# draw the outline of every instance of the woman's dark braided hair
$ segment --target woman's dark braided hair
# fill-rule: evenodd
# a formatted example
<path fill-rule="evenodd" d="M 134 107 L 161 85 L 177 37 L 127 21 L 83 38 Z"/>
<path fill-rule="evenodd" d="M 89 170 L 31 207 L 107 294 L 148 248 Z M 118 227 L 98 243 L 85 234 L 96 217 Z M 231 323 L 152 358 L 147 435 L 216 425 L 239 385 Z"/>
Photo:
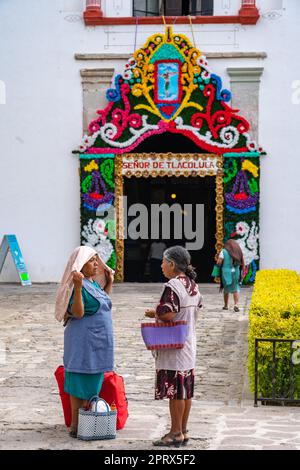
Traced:
<path fill-rule="evenodd" d="M 173 261 L 177 270 L 182 272 L 186 274 L 191 280 L 196 280 L 197 274 L 194 268 L 191 264 L 191 257 L 188 251 L 184 247 L 180 246 L 174 246 L 167 249 L 164 253 L 164 257 L 169 261 Z"/>

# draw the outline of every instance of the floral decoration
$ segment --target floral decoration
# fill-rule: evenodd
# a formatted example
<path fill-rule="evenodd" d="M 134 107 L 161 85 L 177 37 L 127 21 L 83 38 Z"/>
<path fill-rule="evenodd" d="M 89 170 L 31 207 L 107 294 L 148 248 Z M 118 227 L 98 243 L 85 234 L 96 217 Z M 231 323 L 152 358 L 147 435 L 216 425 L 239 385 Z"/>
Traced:
<path fill-rule="evenodd" d="M 259 267 L 259 157 L 252 158 L 250 159 L 230 157 L 224 159 L 224 173 L 223 177 L 224 187 L 224 196 L 225 202 L 224 213 L 225 223 L 224 227 L 225 231 L 225 240 L 233 238 L 239 243 L 244 254 L 246 268 L 244 272 L 244 284 L 253 283 L 257 271 Z"/>
<path fill-rule="evenodd" d="M 204 55 L 182 34 L 174 34 L 171 27 L 167 27 L 164 34 L 156 33 L 149 38 L 143 47 L 134 52 L 125 65 L 123 73 L 115 76 L 113 86 L 106 91 L 108 103 L 105 108 L 97 111 L 97 116 L 88 126 L 89 134 L 84 136 L 81 144 L 73 153 L 80 153 L 82 243 L 93 246 L 110 266 L 120 271 L 120 260 L 116 258 L 116 248 L 119 242 L 116 238 L 116 222 L 112 216 L 105 217 L 107 211 L 114 209 L 117 194 L 121 192 L 116 169 L 123 164 L 116 163 L 123 153 L 129 153 L 150 136 L 170 133 L 184 135 L 198 146 L 201 153 L 217 154 L 222 161 L 216 179 L 219 200 L 217 215 L 219 219 L 216 238 L 216 250 L 221 250 L 224 229 L 225 240 L 234 236 L 245 251 L 246 262 L 245 283 L 253 282 L 259 266 L 259 157 L 265 152 L 249 137 L 250 123 L 230 106 L 231 92 L 223 87 L 221 78 L 212 72 Z M 146 176 L 141 173 L 136 176 Z"/>
<path fill-rule="evenodd" d="M 222 88 L 222 79 L 209 69 L 205 56 L 193 46 L 188 38 L 181 34 L 173 34 L 171 27 L 167 27 L 164 34 L 154 34 L 147 41 L 144 47 L 136 51 L 126 64 L 124 72 L 114 78 L 114 88 L 108 89 L 106 95 L 109 104 L 102 110 L 97 111 L 98 117 L 89 124 L 90 135 L 85 135 L 82 144 L 75 152 L 98 154 L 110 152 L 115 153 L 129 152 L 150 136 L 167 132 L 182 134 L 192 140 L 203 150 L 214 153 L 259 151 L 258 145 L 250 139 L 248 132 L 250 127 L 248 121 L 238 114 L 238 110 L 227 105 L 231 98 L 231 91 Z M 165 94 L 161 98 L 159 94 L 164 90 Z"/>
<path fill-rule="evenodd" d="M 115 220 L 111 218 L 107 218 L 107 211 L 114 210 L 114 202 L 115 198 L 114 191 L 114 160 L 110 158 L 101 158 L 100 160 L 92 159 L 88 165 L 81 159 L 81 167 L 81 243 L 84 245 L 93 247 L 107 264 L 115 270 L 116 264 L 115 241 Z"/>

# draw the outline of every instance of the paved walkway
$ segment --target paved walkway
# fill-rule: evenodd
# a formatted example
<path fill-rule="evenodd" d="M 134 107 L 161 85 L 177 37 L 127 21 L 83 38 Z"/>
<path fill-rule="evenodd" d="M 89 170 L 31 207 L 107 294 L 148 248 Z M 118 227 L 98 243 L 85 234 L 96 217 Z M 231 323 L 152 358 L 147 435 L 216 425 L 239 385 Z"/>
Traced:
<path fill-rule="evenodd" d="M 116 371 L 124 376 L 130 415 L 126 426 L 113 441 L 84 442 L 69 438 L 64 425 L 60 401 L 53 373 L 58 365 L 62 363 L 63 327 L 53 319 L 53 309 L 56 286 L 49 284 L 25 288 L 14 285 L 0 285 L 0 449 L 152 449 L 151 441 L 164 433 L 168 426 L 168 403 L 153 401 L 154 365 L 151 353 L 145 349 L 141 338 L 139 325 L 145 308 L 152 306 L 159 296 L 160 286 L 153 284 L 124 284 L 115 286 L 113 296 L 116 345 Z M 247 311 L 251 295 L 251 289 L 242 289 L 241 298 L 242 309 L 240 313 L 222 312 L 222 300 L 216 285 L 201 285 L 206 307 L 201 313 L 198 325 L 198 368 L 195 395 L 190 422 L 191 440 L 188 449 L 300 449 L 300 408 L 262 407 L 254 408 L 252 398 L 248 391 L 246 374 L 247 336 Z"/>

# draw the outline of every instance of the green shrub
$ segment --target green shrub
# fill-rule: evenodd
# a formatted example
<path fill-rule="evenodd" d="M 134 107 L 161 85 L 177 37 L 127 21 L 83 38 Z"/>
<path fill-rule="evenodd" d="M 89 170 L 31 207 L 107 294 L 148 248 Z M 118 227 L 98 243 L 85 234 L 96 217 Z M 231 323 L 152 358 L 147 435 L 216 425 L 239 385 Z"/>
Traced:
<path fill-rule="evenodd" d="M 255 338 L 300 339 L 300 277 L 297 272 L 283 269 L 277 270 L 262 270 L 257 273 L 255 281 L 249 316 L 249 339 L 248 369 L 251 392 L 254 392 L 255 368 Z M 275 367 L 276 381 L 275 396 L 289 398 L 291 381 L 290 372 L 290 364 L 291 354 L 290 343 L 276 343 L 276 363 Z M 258 368 L 258 395 L 264 397 L 272 397 L 272 367 L 273 347 L 272 343 L 262 342 L 259 345 Z M 294 382 L 294 399 L 300 399 L 300 364 L 294 366 L 293 378 Z"/>

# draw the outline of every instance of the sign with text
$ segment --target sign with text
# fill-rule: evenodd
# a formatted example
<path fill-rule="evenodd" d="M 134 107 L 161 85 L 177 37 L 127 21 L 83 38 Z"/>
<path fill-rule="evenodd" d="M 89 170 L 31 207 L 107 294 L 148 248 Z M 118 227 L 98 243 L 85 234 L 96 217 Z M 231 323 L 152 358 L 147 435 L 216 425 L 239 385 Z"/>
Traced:
<path fill-rule="evenodd" d="M 23 257 L 16 237 L 13 233 L 12 235 L 4 235 L 2 242 L 0 246 L 0 273 L 1 273 L 6 257 L 9 251 L 10 251 L 16 268 L 22 284 L 24 286 L 31 285 L 31 283 Z"/>
<path fill-rule="evenodd" d="M 181 155 L 179 159 L 177 156 L 163 158 L 159 156 L 134 156 L 125 155 L 122 160 L 122 172 L 123 176 L 178 176 L 176 175 L 195 176 L 199 175 L 203 176 L 208 175 L 212 176 L 217 174 L 218 170 L 218 159 L 215 155 L 202 157 L 200 153 L 199 155 L 187 156 Z"/>

